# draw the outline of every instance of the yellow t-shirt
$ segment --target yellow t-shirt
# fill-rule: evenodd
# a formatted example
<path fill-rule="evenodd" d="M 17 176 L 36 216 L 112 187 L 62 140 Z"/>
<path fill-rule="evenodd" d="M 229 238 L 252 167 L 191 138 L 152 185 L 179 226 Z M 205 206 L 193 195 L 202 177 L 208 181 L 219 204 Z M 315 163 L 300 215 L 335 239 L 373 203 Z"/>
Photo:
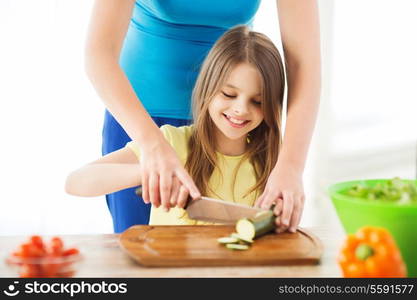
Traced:
<path fill-rule="evenodd" d="M 236 179 L 233 192 L 233 182 L 236 168 L 243 156 L 228 156 L 217 152 L 217 166 L 214 170 L 208 184 L 211 190 L 215 191 L 215 194 L 210 192 L 207 196 L 233 202 L 242 203 L 253 207 L 256 197 L 256 191 L 252 192 L 245 197 L 244 196 L 250 188 L 254 186 L 256 182 L 255 172 L 251 163 L 247 159 L 242 163 L 236 175 Z M 161 206 L 158 208 L 152 206 L 149 225 L 193 225 L 214 224 L 208 222 L 196 221 L 189 218 L 185 210 L 177 207 L 172 208 L 166 213 Z M 160 128 L 169 143 L 177 153 L 184 166 L 188 155 L 188 141 L 192 133 L 194 126 L 188 126 L 176 127 L 169 125 L 165 125 Z M 140 160 L 139 146 L 133 141 L 126 144 L 126 147 L 130 148 Z"/>

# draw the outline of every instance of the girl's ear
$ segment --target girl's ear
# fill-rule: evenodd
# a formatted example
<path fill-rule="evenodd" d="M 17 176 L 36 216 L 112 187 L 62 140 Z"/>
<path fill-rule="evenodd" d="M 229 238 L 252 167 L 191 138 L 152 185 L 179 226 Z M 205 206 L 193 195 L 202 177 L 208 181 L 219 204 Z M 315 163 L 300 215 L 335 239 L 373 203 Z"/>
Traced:
<path fill-rule="evenodd" d="M 129 147 L 125 147 L 110 153 L 94 161 L 89 163 L 90 164 L 96 164 L 111 163 L 128 164 L 132 164 L 140 162 L 138 158 L 135 154 Z"/>

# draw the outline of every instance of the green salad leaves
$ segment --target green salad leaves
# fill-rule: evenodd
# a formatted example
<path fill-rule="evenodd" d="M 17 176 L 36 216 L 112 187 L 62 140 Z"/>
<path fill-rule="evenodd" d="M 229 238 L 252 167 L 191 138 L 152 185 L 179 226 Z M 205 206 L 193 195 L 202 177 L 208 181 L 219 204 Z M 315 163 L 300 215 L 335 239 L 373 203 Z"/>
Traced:
<path fill-rule="evenodd" d="M 352 187 L 346 191 L 347 195 L 360 198 L 371 201 L 375 200 L 383 202 L 389 202 L 401 204 L 417 204 L 417 187 L 415 183 L 411 181 L 409 182 L 402 180 L 398 177 L 387 180 L 381 183 L 378 183 L 374 186 L 370 186 L 365 184 L 365 182 L 362 182 Z"/>

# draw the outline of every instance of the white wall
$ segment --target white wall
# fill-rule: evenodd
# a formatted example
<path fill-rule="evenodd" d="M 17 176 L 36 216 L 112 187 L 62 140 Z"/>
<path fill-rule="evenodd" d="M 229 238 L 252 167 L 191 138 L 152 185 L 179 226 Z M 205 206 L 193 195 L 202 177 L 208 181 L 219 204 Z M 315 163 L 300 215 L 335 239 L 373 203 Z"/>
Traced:
<path fill-rule="evenodd" d="M 1 146 L 0 154 L 0 235 L 29 234 L 105 233 L 112 232 L 111 220 L 103 197 L 91 198 L 78 198 L 64 194 L 63 183 L 68 172 L 100 155 L 101 129 L 104 108 L 86 77 L 83 66 L 83 50 L 87 24 L 92 2 L 85 0 L 0 0 L 0 113 Z M 416 91 L 413 87 L 417 69 L 415 31 L 417 20 L 413 17 L 417 4 L 414 0 L 388 1 L 377 0 L 357 1 L 334 0 L 331 6 L 327 0 L 320 0 L 323 24 L 331 26 L 331 17 L 334 11 L 333 33 L 328 27 L 322 28 L 325 53 L 324 96 L 317 128 L 314 137 L 305 177 L 307 196 L 312 200 L 307 204 L 314 207 L 316 195 L 329 182 L 338 178 L 369 176 L 415 176 L 415 146 L 415 122 L 413 116 L 416 109 Z M 266 33 L 279 45 L 279 31 L 274 0 L 263 0 L 253 28 Z M 373 153 L 381 153 L 369 168 L 363 159 L 366 155 L 374 157 Z M 302 225 L 313 224 L 310 212 L 306 208 Z M 391 155 L 401 156 L 402 160 L 397 164 Z M 331 38 L 334 34 L 334 45 Z"/>
<path fill-rule="evenodd" d="M 93 90 L 85 74 L 83 66 L 83 50 L 87 24 L 92 2 L 83 0 L 71 1 L 63 0 L 39 1 L 25 0 L 1 1 L 0 14 L 2 43 L 0 59 L 0 96 L 2 116 L 0 120 L 1 135 L 0 182 L 2 192 L 0 203 L 0 235 L 40 233 L 44 234 L 106 232 L 112 232 L 111 220 L 102 197 L 86 199 L 73 197 L 66 195 L 63 188 L 66 175 L 71 171 L 82 164 L 97 158 L 100 154 L 101 126 L 104 107 Z"/>
<path fill-rule="evenodd" d="M 338 0 L 334 2 L 333 31 L 333 58 L 331 66 L 330 90 L 328 114 L 324 121 L 320 123 L 317 133 L 324 131 L 331 137 L 327 140 L 327 161 L 320 175 L 322 187 L 331 181 L 346 180 L 358 178 L 379 178 L 399 176 L 405 178 L 416 178 L 417 120 L 415 116 L 417 108 L 417 91 L 414 87 L 415 83 L 417 64 L 417 41 L 414 37 L 416 33 L 417 23 L 414 13 L 417 8 L 417 2 L 412 0 L 395 1 L 391 0 L 354 0 L 348 1 Z"/>

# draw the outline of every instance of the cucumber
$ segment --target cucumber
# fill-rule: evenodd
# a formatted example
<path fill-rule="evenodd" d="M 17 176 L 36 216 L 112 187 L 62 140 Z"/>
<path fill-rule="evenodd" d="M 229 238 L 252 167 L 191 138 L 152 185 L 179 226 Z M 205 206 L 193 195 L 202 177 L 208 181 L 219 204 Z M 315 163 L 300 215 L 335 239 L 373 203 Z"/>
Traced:
<path fill-rule="evenodd" d="M 255 217 L 251 218 L 243 218 L 238 220 L 236 224 L 236 230 L 239 236 L 244 239 L 249 241 L 261 236 L 272 231 L 276 228 L 275 221 L 275 216 L 271 210 L 259 213 Z"/>
<path fill-rule="evenodd" d="M 238 250 L 247 250 L 251 245 L 254 241 L 254 239 L 264 234 L 268 233 L 276 228 L 275 221 L 275 216 L 272 210 L 264 211 L 257 214 L 252 218 L 243 218 L 238 220 L 236 224 L 236 231 L 238 232 L 233 232 L 230 236 L 226 237 L 222 237 L 217 239 L 218 242 L 225 245 L 227 249 Z"/>

